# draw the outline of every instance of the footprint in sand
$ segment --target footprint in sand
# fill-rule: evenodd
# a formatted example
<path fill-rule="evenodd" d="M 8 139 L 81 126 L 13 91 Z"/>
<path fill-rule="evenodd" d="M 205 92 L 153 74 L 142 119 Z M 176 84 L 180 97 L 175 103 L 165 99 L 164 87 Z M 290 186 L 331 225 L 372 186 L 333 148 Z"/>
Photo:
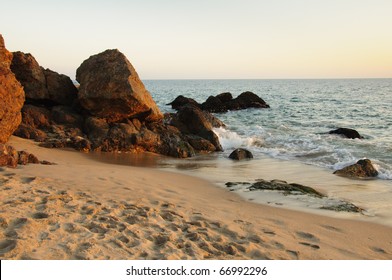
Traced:
<path fill-rule="evenodd" d="M 37 219 L 45 219 L 49 217 L 50 216 L 46 213 L 42 212 L 37 212 L 33 214 L 32 213 L 32 218 Z"/>
<path fill-rule="evenodd" d="M 315 242 L 317 243 L 321 240 L 315 236 L 314 235 L 310 233 L 304 232 L 298 231 L 300 232 L 296 232 L 296 235 L 299 237 L 308 241 Z M 308 242 L 299 242 L 299 244 L 310 247 L 313 249 L 320 249 L 320 246 L 316 244 L 312 244 Z"/>
<path fill-rule="evenodd" d="M 37 179 L 35 178 L 37 177 L 23 177 L 21 180 L 23 184 L 27 184 L 32 182 Z"/>
<path fill-rule="evenodd" d="M 325 229 L 333 231 L 342 233 L 343 231 L 341 229 L 328 225 L 321 225 L 321 227 L 325 228 Z"/>
<path fill-rule="evenodd" d="M 320 246 L 315 244 L 311 244 L 306 242 L 299 242 L 299 244 L 306 246 L 308 246 L 314 249 L 320 249 Z"/>
<path fill-rule="evenodd" d="M 319 242 L 320 241 L 317 237 L 310 233 L 304 232 L 298 231 L 300 232 L 296 232 L 296 235 L 301 238 L 315 242 Z"/>
<path fill-rule="evenodd" d="M 263 229 L 263 233 L 264 233 L 268 235 L 272 235 L 273 236 L 277 234 L 273 231 L 268 229 Z"/>
<path fill-rule="evenodd" d="M 16 240 L 3 240 L 1 241 L 0 242 L 0 256 L 11 251 L 15 248 L 17 244 Z"/>
<path fill-rule="evenodd" d="M 384 249 L 377 247 L 371 247 L 371 248 L 374 252 L 383 254 L 387 254 L 387 253 Z"/>
<path fill-rule="evenodd" d="M 11 227 L 16 228 L 20 228 L 22 227 L 27 223 L 28 219 L 26 218 L 18 218 L 14 220 L 11 223 Z"/>

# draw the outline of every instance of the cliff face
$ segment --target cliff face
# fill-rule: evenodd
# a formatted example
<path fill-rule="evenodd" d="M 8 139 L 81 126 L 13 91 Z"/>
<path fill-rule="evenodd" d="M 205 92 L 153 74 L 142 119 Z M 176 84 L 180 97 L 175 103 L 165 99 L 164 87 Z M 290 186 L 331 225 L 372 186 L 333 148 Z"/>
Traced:
<path fill-rule="evenodd" d="M 23 88 L 10 69 L 13 55 L 6 49 L 2 35 L 0 33 L 0 143 L 5 143 L 17 128 L 21 122 L 21 110 L 25 100 L 25 96 Z"/>

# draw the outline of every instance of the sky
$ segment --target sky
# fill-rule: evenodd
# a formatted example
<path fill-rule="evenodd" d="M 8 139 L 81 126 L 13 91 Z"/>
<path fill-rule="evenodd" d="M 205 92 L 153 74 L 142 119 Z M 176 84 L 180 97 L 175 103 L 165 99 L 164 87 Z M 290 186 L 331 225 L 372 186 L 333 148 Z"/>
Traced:
<path fill-rule="evenodd" d="M 107 49 L 118 49 L 126 55 L 142 79 L 259 79 L 334 78 L 392 78 L 392 0 L 386 0 L 187 0 L 66 0 L 0 0 L 0 32 L 3 36 L 8 50 L 31 53 L 42 66 L 67 75 L 74 79 L 76 70 L 85 59 Z"/>

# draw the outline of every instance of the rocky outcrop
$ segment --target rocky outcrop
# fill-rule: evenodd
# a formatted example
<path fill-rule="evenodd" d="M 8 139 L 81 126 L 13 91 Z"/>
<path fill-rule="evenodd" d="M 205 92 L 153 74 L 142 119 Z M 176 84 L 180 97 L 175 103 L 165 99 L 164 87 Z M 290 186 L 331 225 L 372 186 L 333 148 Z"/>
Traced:
<path fill-rule="evenodd" d="M 363 159 L 361 160 L 360 160 L 356 163 L 352 165 L 343 168 L 334 172 L 334 174 L 347 177 L 356 178 L 370 178 L 378 176 L 378 172 L 373 165 L 370 159 Z"/>
<path fill-rule="evenodd" d="M 361 139 L 363 138 L 356 130 L 347 128 L 337 128 L 339 129 L 329 131 L 329 134 L 337 134 L 345 137 L 351 139 Z"/>
<path fill-rule="evenodd" d="M 178 110 L 182 107 L 186 105 L 191 105 L 200 108 L 205 111 L 213 113 L 223 113 L 229 111 L 237 110 L 241 110 L 249 108 L 269 108 L 270 106 L 261 98 L 255 94 L 249 91 L 241 93 L 237 98 L 233 98 L 231 93 L 228 92 L 222 93 L 216 96 L 210 96 L 204 103 L 200 104 L 193 99 L 185 97 L 181 95 L 179 96 L 173 101 L 166 105 L 171 105 L 173 109 Z"/>
<path fill-rule="evenodd" d="M 209 113 L 195 107 L 182 109 L 176 114 L 167 114 L 164 118 L 149 93 L 145 88 L 132 66 L 123 54 L 116 50 L 109 50 L 91 57 L 82 63 L 78 70 L 77 76 L 80 83 L 79 97 L 68 104 L 60 104 L 52 99 L 50 103 L 45 97 L 33 97 L 22 109 L 23 119 L 15 134 L 20 137 L 37 140 L 41 146 L 49 148 L 59 148 L 68 147 L 83 151 L 102 151 L 106 152 L 127 151 L 137 152 L 147 151 L 180 158 L 193 156 L 197 153 L 213 152 L 222 150 L 218 138 L 213 131 L 213 127 L 225 126 L 222 122 Z M 45 70 L 46 80 L 46 89 L 54 88 L 60 84 L 55 78 L 50 78 L 54 73 Z M 31 61 L 27 65 L 39 65 L 30 55 L 25 60 Z M 67 87 L 63 84 L 58 91 L 68 92 Z M 30 88 L 39 88 L 36 84 Z M 27 73 L 35 73 L 30 69 Z"/>
<path fill-rule="evenodd" d="M 253 157 L 253 155 L 249 150 L 241 148 L 238 148 L 234 150 L 229 156 L 230 159 L 237 160 L 252 159 Z"/>
<path fill-rule="evenodd" d="M 110 122 L 120 121 L 127 118 L 137 118 L 141 120 L 152 121 L 162 120 L 163 116 L 150 94 L 145 88 L 137 73 L 124 54 L 117 50 L 107 50 L 85 60 L 77 70 L 76 76 L 77 80 L 80 84 L 78 99 L 83 108 L 90 112 L 92 116 L 106 119 Z"/>
<path fill-rule="evenodd" d="M 21 109 L 25 100 L 25 95 L 22 87 L 12 72 L 10 68 L 12 60 L 12 54 L 5 47 L 3 38 L 0 34 L 0 105 L 0 143 L 4 143 L 8 141 L 9 138 L 19 125 L 21 121 Z"/>
<path fill-rule="evenodd" d="M 19 82 L 23 85 L 26 96 L 26 100 L 28 103 L 54 105 L 58 104 L 65 105 L 71 105 L 77 96 L 77 90 L 69 77 L 55 72 L 49 69 L 45 69 L 39 65 L 35 58 L 29 53 L 26 54 L 18 51 L 13 53 L 13 57 L 11 67 L 12 71 L 15 75 Z"/>

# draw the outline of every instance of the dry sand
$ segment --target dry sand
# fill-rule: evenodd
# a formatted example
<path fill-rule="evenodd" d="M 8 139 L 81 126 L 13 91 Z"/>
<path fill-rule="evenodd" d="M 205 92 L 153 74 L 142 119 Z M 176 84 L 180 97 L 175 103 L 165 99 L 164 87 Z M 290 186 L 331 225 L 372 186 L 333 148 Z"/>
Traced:
<path fill-rule="evenodd" d="M 28 165 L 15 169 L 3 168 L 0 172 L 0 259 L 7 259 L 392 259 L 392 228 L 364 222 L 339 219 L 270 207 L 245 201 L 237 195 L 198 178 L 151 169 L 107 164 L 91 160 L 79 152 L 44 149 L 29 141 L 13 137 L 9 142 L 20 150 L 24 149 L 35 154 L 40 160 L 56 161 L 57 165 Z"/>

